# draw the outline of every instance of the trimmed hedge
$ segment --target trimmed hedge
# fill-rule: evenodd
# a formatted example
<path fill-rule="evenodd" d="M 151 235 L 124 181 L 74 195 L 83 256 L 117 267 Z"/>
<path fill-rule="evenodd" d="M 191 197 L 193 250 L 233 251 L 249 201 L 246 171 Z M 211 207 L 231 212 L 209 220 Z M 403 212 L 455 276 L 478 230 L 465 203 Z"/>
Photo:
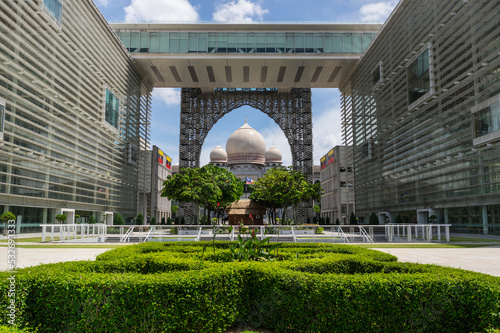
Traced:
<path fill-rule="evenodd" d="M 489 327 L 500 327 L 500 278 L 477 273 L 437 266 L 399 263 L 391 255 L 358 247 L 326 244 L 283 244 L 278 253 L 289 260 L 270 262 L 222 262 L 218 253 L 227 249 L 230 242 L 215 242 L 217 255 L 213 255 L 212 243 L 155 243 L 154 242 L 115 249 L 102 254 L 94 261 L 76 262 L 42 265 L 19 270 L 16 276 L 16 320 L 20 326 L 39 327 L 39 332 L 221 332 L 244 321 L 255 327 L 265 327 L 276 332 L 470 332 L 483 331 Z M 7 324 L 7 271 L 0 275 L 0 286 L 3 296 L 0 300 L 0 312 L 1 324 Z M 209 245 L 204 254 L 202 249 L 205 245 Z"/>

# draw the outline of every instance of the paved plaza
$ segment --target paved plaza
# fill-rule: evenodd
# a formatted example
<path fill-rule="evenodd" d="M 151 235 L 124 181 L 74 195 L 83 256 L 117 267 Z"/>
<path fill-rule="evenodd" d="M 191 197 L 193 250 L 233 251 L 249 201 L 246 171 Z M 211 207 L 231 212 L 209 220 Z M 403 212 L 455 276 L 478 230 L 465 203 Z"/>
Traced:
<path fill-rule="evenodd" d="M 376 248 L 376 244 L 373 249 L 394 255 L 398 258 L 398 261 L 426 264 L 434 264 L 469 270 L 488 274 L 496 276 L 500 276 L 500 245 L 472 248 Z"/>

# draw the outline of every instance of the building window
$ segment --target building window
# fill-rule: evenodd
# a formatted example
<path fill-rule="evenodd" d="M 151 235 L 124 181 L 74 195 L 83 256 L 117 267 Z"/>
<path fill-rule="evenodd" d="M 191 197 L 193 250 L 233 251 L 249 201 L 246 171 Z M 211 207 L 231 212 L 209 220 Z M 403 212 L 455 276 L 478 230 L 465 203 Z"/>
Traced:
<path fill-rule="evenodd" d="M 118 128 L 119 122 L 119 101 L 117 97 L 108 89 L 106 89 L 106 93 L 105 116 L 105 120 L 112 126 L 116 128 Z"/>
<path fill-rule="evenodd" d="M 372 73 L 372 87 L 375 88 L 381 83 L 382 79 L 382 61 L 380 61 Z"/>
<path fill-rule="evenodd" d="M 128 162 L 135 165 L 137 164 L 139 156 L 139 152 L 137 147 L 138 146 L 132 143 L 129 143 L 128 146 L 128 153 L 127 151 L 128 158 Z"/>
<path fill-rule="evenodd" d="M 428 48 L 420 54 L 415 60 L 408 65 L 407 70 L 408 103 L 410 106 L 431 91 L 431 79 L 429 53 L 429 48 Z"/>
<path fill-rule="evenodd" d="M 472 109 L 474 145 L 500 139 L 500 94 L 488 100 L 473 108 Z"/>
<path fill-rule="evenodd" d="M 3 140 L 4 134 L 5 112 L 5 108 L 6 102 L 5 100 L 0 98 L 0 140 Z"/>
<path fill-rule="evenodd" d="M 62 8 L 63 6 L 62 1 L 58 0 L 44 0 L 43 3 L 43 8 L 44 10 L 51 18 L 53 20 L 60 26 L 62 25 Z"/>
<path fill-rule="evenodd" d="M 368 140 L 361 145 L 361 158 L 364 159 L 369 159 L 373 157 L 372 152 L 372 147 L 373 143 L 372 140 Z"/>

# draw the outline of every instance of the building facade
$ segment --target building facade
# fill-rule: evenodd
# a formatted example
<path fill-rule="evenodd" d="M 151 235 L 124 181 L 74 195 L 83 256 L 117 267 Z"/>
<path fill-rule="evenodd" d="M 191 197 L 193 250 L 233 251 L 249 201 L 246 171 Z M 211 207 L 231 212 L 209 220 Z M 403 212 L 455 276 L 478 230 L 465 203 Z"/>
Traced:
<path fill-rule="evenodd" d="M 150 87 L 128 53 L 91 0 L 39 0 L 35 1 L 0 1 L 0 212 L 11 211 L 17 218 L 19 233 L 40 230 L 38 226 L 45 223 L 55 223 L 55 214 L 66 213 L 69 223 L 73 223 L 77 214 L 80 222 L 86 222 L 92 214 L 97 221 L 111 223 L 114 213 L 120 212 L 128 222 L 137 214 L 138 186 L 138 152 L 147 148 L 149 138 L 150 104 Z"/>
<path fill-rule="evenodd" d="M 143 223 L 150 223 L 154 216 L 157 224 L 172 217 L 171 207 L 172 203 L 168 198 L 160 196 L 163 188 L 163 183 L 172 172 L 172 159 L 160 149 L 154 145 L 152 151 L 140 151 L 140 177 L 139 182 L 141 190 L 139 194 L 139 199 L 138 210 L 145 218 Z"/>
<path fill-rule="evenodd" d="M 320 163 L 320 177 L 321 187 L 324 191 L 321 197 L 321 217 L 325 218 L 325 223 L 330 224 L 336 224 L 338 219 L 339 224 L 349 224 L 349 219 L 351 212 L 354 212 L 355 203 L 352 156 L 352 147 L 340 146 L 336 146 L 321 158 Z"/>
<path fill-rule="evenodd" d="M 373 212 L 378 213 L 381 221 L 393 222 L 398 214 L 407 222 L 427 223 L 430 219 L 442 223 L 451 223 L 456 231 L 488 233 L 500 233 L 500 88 L 500 45 L 498 41 L 500 3 L 496 1 L 425 1 L 402 0 L 342 86 L 342 118 L 345 145 L 353 145 L 357 217 L 367 217 Z"/>

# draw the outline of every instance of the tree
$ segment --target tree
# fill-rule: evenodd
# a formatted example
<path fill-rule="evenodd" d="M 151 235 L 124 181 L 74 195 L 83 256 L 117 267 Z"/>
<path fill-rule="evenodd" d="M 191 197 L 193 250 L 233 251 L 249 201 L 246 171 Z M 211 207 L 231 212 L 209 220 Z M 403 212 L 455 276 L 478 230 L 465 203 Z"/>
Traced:
<path fill-rule="evenodd" d="M 204 208 L 207 212 L 204 216 L 210 216 L 210 211 L 223 212 L 233 202 L 238 201 L 243 192 L 244 183 L 230 172 L 220 167 L 208 164 L 200 168 L 187 168 L 183 169 L 177 174 L 168 176 L 163 185 L 162 196 L 180 202 L 192 202 Z"/>
<path fill-rule="evenodd" d="M 340 225 L 340 222 L 338 218 L 337 218 L 335 222 L 336 225 Z"/>
<path fill-rule="evenodd" d="M 137 216 L 136 221 L 136 225 L 142 225 L 144 221 L 144 217 L 143 214 L 139 213 Z"/>
<path fill-rule="evenodd" d="M 156 225 L 156 217 L 153 216 L 150 221 L 150 225 Z"/>
<path fill-rule="evenodd" d="M 350 219 L 350 224 L 353 225 L 357 225 L 357 219 L 354 213 L 355 212 L 351 212 Z"/>
<path fill-rule="evenodd" d="M 249 198 L 258 202 L 263 202 L 271 211 L 272 215 L 270 220 L 274 220 L 277 209 L 284 209 L 283 220 L 285 220 L 286 212 L 286 208 L 292 206 L 296 205 L 301 202 L 306 202 L 314 200 L 319 200 L 322 192 L 320 184 L 312 184 L 306 181 L 305 176 L 299 171 L 294 170 L 290 167 L 279 167 L 271 169 L 262 177 L 257 180 L 251 190 L 251 194 Z"/>
<path fill-rule="evenodd" d="M 7 227 L 7 223 L 10 221 L 16 221 L 16 219 L 15 215 L 11 212 L 5 212 L 0 215 L 0 219 L 4 224 L 3 235 L 6 236 L 7 236 L 8 232 Z"/>
<path fill-rule="evenodd" d="M 120 213 L 116 213 L 118 214 L 115 214 L 113 224 L 116 225 L 124 225 L 124 220 L 121 214 Z"/>
<path fill-rule="evenodd" d="M 380 223 L 379 224 L 379 219 L 377 215 L 376 214 L 372 212 L 369 218 L 369 224 L 372 225 L 379 225 Z"/>
<path fill-rule="evenodd" d="M 178 212 L 178 208 L 180 208 L 176 205 L 172 205 L 171 208 L 171 212 L 174 214 Z"/>
<path fill-rule="evenodd" d="M 95 216 L 93 215 L 91 215 L 89 219 L 89 222 L 87 223 L 91 224 L 95 224 L 96 222 Z"/>
<path fill-rule="evenodd" d="M 14 220 L 15 222 L 16 218 L 15 215 L 11 212 L 5 212 L 0 215 L 0 220 L 4 223 L 8 223 L 8 221 Z"/>
<path fill-rule="evenodd" d="M 64 223 L 67 219 L 66 215 L 62 214 L 57 214 L 55 217 L 56 221 L 60 223 L 60 224 Z"/>

